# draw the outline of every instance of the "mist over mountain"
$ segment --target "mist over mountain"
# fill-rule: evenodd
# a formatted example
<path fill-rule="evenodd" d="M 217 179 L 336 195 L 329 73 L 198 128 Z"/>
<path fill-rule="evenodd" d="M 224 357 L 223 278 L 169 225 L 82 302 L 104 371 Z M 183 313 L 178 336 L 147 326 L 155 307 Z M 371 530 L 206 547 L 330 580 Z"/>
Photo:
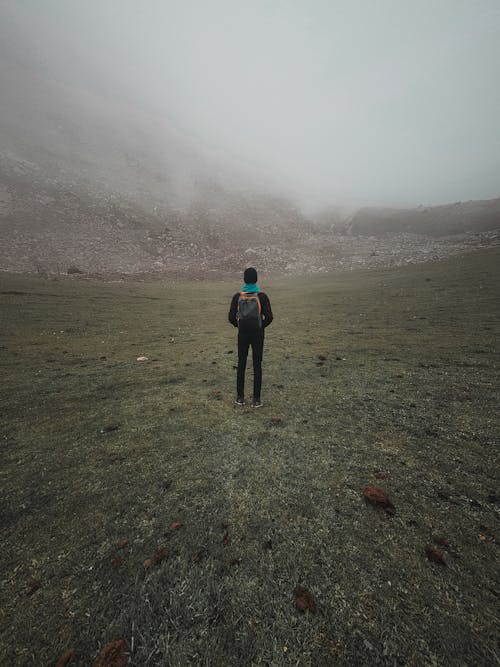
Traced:
<path fill-rule="evenodd" d="M 500 199 L 411 209 L 356 208 L 343 205 L 331 206 L 307 216 L 278 182 L 221 152 L 210 151 L 201 141 L 180 130 L 170 118 L 149 113 L 120 98 L 93 91 L 45 76 L 29 64 L 5 60 L 0 62 L 1 89 L 9 92 L 2 100 L 0 130 L 0 269 L 54 273 L 79 272 L 100 274 L 155 272 L 191 273 L 237 271 L 247 263 L 256 263 L 266 271 L 309 272 L 433 259 L 500 242 L 498 233 L 480 234 L 500 228 Z M 436 241 L 438 237 L 467 233 L 469 237 Z"/>
<path fill-rule="evenodd" d="M 0 223 L 2 268 L 21 270 L 63 270 L 68 263 L 78 264 L 88 271 L 141 271 L 184 266 L 186 259 L 197 258 L 203 269 L 212 251 L 226 252 L 228 244 L 249 244 L 266 238 L 268 243 L 297 239 L 310 226 L 295 204 L 282 195 L 278 186 L 270 179 L 222 153 L 217 153 L 177 128 L 168 117 L 149 114 L 126 101 L 44 77 L 30 65 L 2 60 L 0 67 L 1 90 L 9 92 L 3 99 L 0 120 Z"/>
<path fill-rule="evenodd" d="M 432 99 L 445 105 L 457 91 L 458 81 L 450 75 L 437 96 L 437 82 L 424 92 L 419 61 L 408 61 L 406 70 L 395 70 L 394 49 L 410 57 L 384 13 L 371 16 L 388 40 L 373 62 L 372 39 L 363 27 L 356 53 L 343 37 L 342 25 L 358 27 L 358 16 L 340 5 L 331 11 L 318 6 L 306 17 L 294 3 L 279 3 L 272 9 L 259 3 L 244 10 L 245 23 L 230 2 L 215 3 L 210 12 L 192 3 L 145 4 L 143 13 L 127 2 L 65 4 L 55 0 L 19 4 L 3 0 L 0 62 L 0 270 L 65 272 L 72 267 L 82 272 L 235 271 L 251 261 L 268 270 L 296 272 L 421 260 L 463 251 L 464 239 L 441 241 L 445 236 L 469 234 L 466 245 L 493 243 L 499 226 L 498 199 L 434 206 L 411 206 L 411 201 L 432 202 L 459 188 L 456 184 L 471 183 L 462 191 L 498 194 L 495 177 L 497 158 L 486 133 L 499 97 L 492 88 L 489 106 L 476 96 L 476 110 L 485 109 L 476 137 L 466 135 L 463 151 L 475 148 L 455 175 L 450 152 L 466 125 L 465 88 L 461 117 L 448 117 L 446 132 Z M 456 58 L 466 24 L 473 35 L 484 37 L 483 63 L 496 50 L 485 14 L 467 24 L 464 12 L 448 27 L 442 15 L 436 16 L 442 38 Z M 415 36 L 397 6 L 393 8 L 399 31 L 420 46 L 427 45 L 443 68 L 450 58 L 435 30 L 428 27 L 425 12 L 414 18 L 423 35 Z M 439 165 L 440 175 L 430 189 L 425 165 Z M 416 140 L 424 132 L 429 152 L 425 156 Z M 413 118 L 407 112 L 418 98 L 420 111 Z M 391 209 L 366 203 L 395 201 Z"/>

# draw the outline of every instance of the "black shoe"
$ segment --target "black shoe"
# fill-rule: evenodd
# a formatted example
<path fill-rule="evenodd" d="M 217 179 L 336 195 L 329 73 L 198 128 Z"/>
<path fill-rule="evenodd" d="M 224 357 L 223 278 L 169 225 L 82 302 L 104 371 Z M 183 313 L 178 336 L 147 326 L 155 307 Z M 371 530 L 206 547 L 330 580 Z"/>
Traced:
<path fill-rule="evenodd" d="M 245 404 L 244 397 L 240 396 L 238 396 L 235 401 L 235 404 L 239 406 L 243 406 Z"/>
<path fill-rule="evenodd" d="M 255 408 L 259 408 L 263 406 L 263 404 L 261 400 L 259 399 L 254 399 L 252 402 L 252 407 Z"/>

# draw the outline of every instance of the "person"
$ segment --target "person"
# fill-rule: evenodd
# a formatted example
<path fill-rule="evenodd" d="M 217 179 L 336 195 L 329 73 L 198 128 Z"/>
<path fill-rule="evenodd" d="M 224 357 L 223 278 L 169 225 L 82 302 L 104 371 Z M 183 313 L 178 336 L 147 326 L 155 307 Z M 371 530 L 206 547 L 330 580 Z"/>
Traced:
<path fill-rule="evenodd" d="M 257 408 L 262 407 L 261 396 L 262 374 L 262 362 L 264 342 L 264 330 L 271 324 L 273 317 L 271 306 L 268 296 L 260 290 L 257 284 L 257 270 L 251 266 L 244 271 L 244 284 L 240 292 L 235 293 L 231 302 L 228 318 L 230 323 L 238 329 L 238 357 L 236 399 L 235 403 L 240 406 L 245 404 L 244 396 L 245 372 L 249 348 L 251 345 L 254 374 L 253 383 L 253 396 L 252 407 Z"/>

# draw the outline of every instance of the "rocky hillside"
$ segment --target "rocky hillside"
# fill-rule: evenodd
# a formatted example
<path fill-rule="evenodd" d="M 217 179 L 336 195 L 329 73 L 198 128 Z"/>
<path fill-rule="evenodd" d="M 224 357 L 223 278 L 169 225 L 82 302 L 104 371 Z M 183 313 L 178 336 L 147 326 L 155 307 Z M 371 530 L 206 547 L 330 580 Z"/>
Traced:
<path fill-rule="evenodd" d="M 236 190 L 231 192 L 215 182 L 198 184 L 196 194 L 185 208 L 175 207 L 164 197 L 147 202 L 127 193 L 101 187 L 84 179 L 60 179 L 57 173 L 27 160 L 2 157 L 0 165 L 0 269 L 13 271 L 66 272 L 70 266 L 85 272 L 100 273 L 198 270 L 241 263 L 244 257 L 252 257 L 252 246 L 294 246 L 312 235 L 314 227 L 302 215 L 298 209 L 282 198 Z"/>
<path fill-rule="evenodd" d="M 100 274 L 170 272 L 197 275 L 237 271 L 252 262 L 265 271 L 314 272 L 426 261 L 499 243 L 500 199 L 410 210 L 362 209 L 349 218 L 340 206 L 310 220 L 268 177 L 208 147 L 178 128 L 164 115 L 139 109 L 126 100 L 44 76 L 24 62 L 0 57 L 1 112 L 0 117 L 0 270 L 51 273 L 87 273 Z"/>
<path fill-rule="evenodd" d="M 266 179 L 227 155 L 218 154 L 177 128 L 167 117 L 137 109 L 131 103 L 44 77 L 22 63 L 0 60 L 0 87 L 11 94 L 3 97 L 0 118 L 0 270 L 62 272 L 73 266 L 84 272 L 132 272 L 193 269 L 229 263 L 256 244 L 293 244 L 310 235 L 313 225 Z"/>
<path fill-rule="evenodd" d="M 189 204 L 180 207 L 174 198 L 152 194 L 147 198 L 147 181 L 143 178 L 144 197 L 134 192 L 124 192 L 75 171 L 64 170 L 45 153 L 45 159 L 29 160 L 4 150 L 0 155 L 0 270 L 51 273 L 77 272 L 99 274 L 167 272 L 201 275 L 240 271 L 245 264 L 254 263 L 262 270 L 290 273 L 319 272 L 363 267 L 392 266 L 438 259 L 500 244 L 500 227 L 493 219 L 492 229 L 478 230 L 472 223 L 460 233 L 441 235 L 402 230 L 399 223 L 381 233 L 369 225 L 358 225 L 361 215 L 334 225 L 310 221 L 286 199 L 266 194 L 225 188 L 214 180 L 196 183 L 196 191 Z"/>
<path fill-rule="evenodd" d="M 344 226 L 349 233 L 359 235 L 377 235 L 399 233 L 409 233 L 437 237 L 463 233 L 470 231 L 479 232 L 500 228 L 500 198 L 490 200 L 480 201 L 457 202 L 448 205 L 429 207 L 420 206 L 414 209 L 364 208 L 360 209 Z"/>

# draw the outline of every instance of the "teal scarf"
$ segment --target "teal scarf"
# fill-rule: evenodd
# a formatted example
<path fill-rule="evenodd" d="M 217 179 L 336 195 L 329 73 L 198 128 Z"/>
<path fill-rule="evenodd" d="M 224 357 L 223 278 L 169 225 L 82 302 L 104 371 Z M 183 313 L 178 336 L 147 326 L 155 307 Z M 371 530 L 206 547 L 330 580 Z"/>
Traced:
<path fill-rule="evenodd" d="M 256 283 L 246 283 L 248 284 L 244 284 L 241 291 L 248 293 L 259 293 L 260 289 Z"/>

